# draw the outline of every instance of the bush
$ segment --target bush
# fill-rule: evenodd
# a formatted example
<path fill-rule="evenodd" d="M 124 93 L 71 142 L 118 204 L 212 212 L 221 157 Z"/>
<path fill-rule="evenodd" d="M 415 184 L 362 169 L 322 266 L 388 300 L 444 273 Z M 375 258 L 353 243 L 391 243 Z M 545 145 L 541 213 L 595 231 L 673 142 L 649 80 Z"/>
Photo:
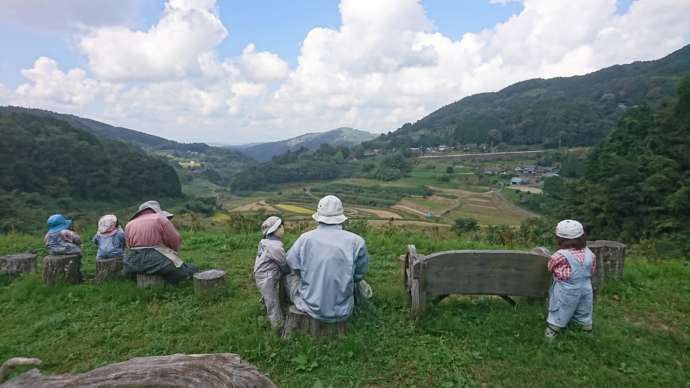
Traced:
<path fill-rule="evenodd" d="M 473 218 L 468 217 L 464 218 L 460 218 L 456 219 L 454 225 L 453 229 L 455 230 L 458 235 L 464 233 L 478 231 L 480 228 L 477 220 Z"/>

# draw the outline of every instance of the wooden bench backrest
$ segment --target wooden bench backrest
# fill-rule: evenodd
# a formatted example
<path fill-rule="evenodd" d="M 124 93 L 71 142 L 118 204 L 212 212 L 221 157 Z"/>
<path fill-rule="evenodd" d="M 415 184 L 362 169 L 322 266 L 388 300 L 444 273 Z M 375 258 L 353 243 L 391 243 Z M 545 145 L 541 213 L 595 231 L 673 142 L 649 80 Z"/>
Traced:
<path fill-rule="evenodd" d="M 533 252 L 506 250 L 461 250 L 440 252 L 429 255 L 416 257 L 421 267 L 422 284 L 425 292 L 431 294 L 480 294 L 522 296 L 545 296 L 552 280 L 546 266 L 548 258 Z"/>

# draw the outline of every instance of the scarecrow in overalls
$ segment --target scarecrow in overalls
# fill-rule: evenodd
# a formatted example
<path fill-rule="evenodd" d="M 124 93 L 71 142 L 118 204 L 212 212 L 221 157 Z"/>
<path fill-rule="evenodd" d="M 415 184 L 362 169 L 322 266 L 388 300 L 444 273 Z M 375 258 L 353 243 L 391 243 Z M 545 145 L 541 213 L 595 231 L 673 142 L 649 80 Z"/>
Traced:
<path fill-rule="evenodd" d="M 591 279 L 596 269 L 596 259 L 592 251 L 587 248 L 583 226 L 580 222 L 573 220 L 563 220 L 557 225 L 555 234 L 560 248 L 550 258 L 547 265 L 549 271 L 553 273 L 553 280 L 549 293 L 547 325 L 545 337 L 550 340 L 556 337 L 567 325 L 572 318 L 584 331 L 592 332 L 593 291 Z"/>

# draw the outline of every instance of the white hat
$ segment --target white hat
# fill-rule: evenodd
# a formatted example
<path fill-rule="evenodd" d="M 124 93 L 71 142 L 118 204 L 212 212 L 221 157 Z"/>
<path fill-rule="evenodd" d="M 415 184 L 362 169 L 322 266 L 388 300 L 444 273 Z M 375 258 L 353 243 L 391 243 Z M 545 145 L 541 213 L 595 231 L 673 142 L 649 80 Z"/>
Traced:
<path fill-rule="evenodd" d="M 566 219 L 559 222 L 556 227 L 556 236 L 566 239 L 575 239 L 580 237 L 584 235 L 584 230 L 583 225 L 579 222 L 575 220 Z"/>
<path fill-rule="evenodd" d="M 97 232 L 100 234 L 109 234 L 115 231 L 117 227 L 117 216 L 110 214 L 102 216 L 99 220 Z"/>
<path fill-rule="evenodd" d="M 344 211 L 342 203 L 340 199 L 333 195 L 329 195 L 324 197 L 320 200 L 317 208 L 317 212 L 312 215 L 312 218 L 318 222 L 326 224 L 343 224 L 348 219 L 344 215 Z"/>
<path fill-rule="evenodd" d="M 261 226 L 262 233 L 264 237 L 269 235 L 276 231 L 281 225 L 282 223 L 282 219 L 276 216 L 271 216 L 264 221 Z"/>

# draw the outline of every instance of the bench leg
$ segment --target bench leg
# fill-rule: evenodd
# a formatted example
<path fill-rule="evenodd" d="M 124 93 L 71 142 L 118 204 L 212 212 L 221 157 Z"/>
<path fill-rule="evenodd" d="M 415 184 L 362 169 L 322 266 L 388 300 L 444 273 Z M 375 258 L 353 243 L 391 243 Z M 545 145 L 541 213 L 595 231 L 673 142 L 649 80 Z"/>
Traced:
<path fill-rule="evenodd" d="M 413 318 L 417 319 L 422 316 L 425 310 L 426 306 L 426 293 L 423 289 L 421 283 L 419 279 L 411 279 L 411 287 L 410 291 L 411 295 L 411 313 Z"/>
<path fill-rule="evenodd" d="M 512 306 L 515 306 L 516 304 L 516 303 L 513 299 L 506 295 L 500 295 L 501 298 Z"/>

